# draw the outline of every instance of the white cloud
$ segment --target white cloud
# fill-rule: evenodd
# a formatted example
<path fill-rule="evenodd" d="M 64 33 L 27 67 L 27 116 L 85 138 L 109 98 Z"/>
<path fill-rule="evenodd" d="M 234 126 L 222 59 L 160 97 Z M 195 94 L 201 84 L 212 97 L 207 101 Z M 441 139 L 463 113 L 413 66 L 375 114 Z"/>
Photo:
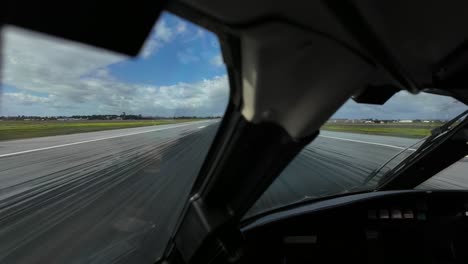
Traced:
<path fill-rule="evenodd" d="M 188 64 L 194 62 L 196 62 L 200 60 L 200 57 L 195 53 L 193 49 L 189 48 L 182 51 L 177 52 L 177 57 L 180 63 L 184 64 Z"/>
<path fill-rule="evenodd" d="M 4 93 L 3 98 L 3 110 L 0 115 L 16 115 L 20 114 L 31 115 L 53 115 L 92 114 L 99 113 L 104 114 L 125 112 L 137 114 L 166 116 L 181 115 L 197 115 L 201 116 L 214 115 L 222 115 L 227 104 L 228 84 L 226 75 L 193 83 L 179 83 L 168 86 L 156 86 L 137 84 L 126 84 L 113 79 L 90 78 L 83 80 L 82 86 L 86 86 L 88 91 L 95 91 L 91 94 L 87 94 L 87 99 L 79 102 L 75 101 L 64 100 L 62 95 L 51 95 L 44 97 L 30 95 L 23 92 L 13 93 Z M 31 109 L 41 112 L 33 113 Z"/>
<path fill-rule="evenodd" d="M 11 102 L 14 102 L 15 104 L 26 105 L 49 103 L 51 100 L 50 96 L 44 97 L 27 94 L 23 92 L 18 92 L 20 93 L 7 93 L 3 94 L 3 99 L 11 104 Z"/>
<path fill-rule="evenodd" d="M 191 30 L 186 32 L 185 35 L 186 36 L 182 41 L 186 43 L 187 43 L 205 38 L 206 34 L 206 31 L 200 28 L 195 29 L 197 30 Z M 212 46 L 211 42 L 209 45 Z M 219 43 L 218 46 L 219 48 Z M 212 47 L 215 48 L 217 47 Z"/>
<path fill-rule="evenodd" d="M 142 49 L 141 53 L 140 53 L 143 58 L 148 58 L 158 50 L 160 46 L 156 40 L 150 39 L 151 40 L 147 40 L 147 41 Z"/>
<path fill-rule="evenodd" d="M 3 93 L 0 103 L 0 115 L 60 115 L 83 114 L 106 114 L 123 112 L 147 115 L 222 115 L 227 102 L 228 92 L 228 81 L 225 75 L 193 83 L 179 83 L 167 86 L 159 86 L 144 84 L 127 83 L 120 80 L 111 74 L 105 66 L 125 60 L 126 58 L 109 52 L 81 46 L 64 41 L 52 41 L 20 31 L 8 30 L 3 32 L 4 47 L 3 84 L 17 89 Z"/>
<path fill-rule="evenodd" d="M 160 19 L 157 23 L 149 37 L 145 43 L 141 52 L 141 55 L 144 59 L 149 57 L 156 52 L 159 48 L 168 43 L 173 39 L 175 35 L 174 30 L 169 27 L 164 19 Z"/>
<path fill-rule="evenodd" d="M 176 32 L 179 33 L 184 33 L 187 29 L 187 24 L 185 22 L 181 21 L 179 21 L 176 27 Z"/>
<path fill-rule="evenodd" d="M 215 66 L 219 67 L 224 66 L 224 62 L 221 55 L 217 55 L 211 59 L 210 63 Z"/>
<path fill-rule="evenodd" d="M 87 76 L 96 70 L 102 69 L 111 64 L 125 60 L 126 57 L 109 52 L 78 44 L 63 40 L 54 39 L 37 34 L 13 28 L 3 28 L 3 64 L 2 83 L 28 91 L 43 93 L 61 94 L 72 99 L 80 99 L 79 95 L 85 92 L 81 86 L 80 79 Z"/>
<path fill-rule="evenodd" d="M 203 38 L 205 35 L 205 31 L 199 28 L 198 30 L 197 28 L 196 35 L 198 38 Z"/>
<path fill-rule="evenodd" d="M 174 35 L 174 30 L 168 27 L 165 20 L 162 19 L 158 21 L 155 27 L 154 32 L 156 38 L 164 42 L 168 42 L 171 41 Z"/>
<path fill-rule="evenodd" d="M 145 43 L 141 52 L 141 56 L 144 58 L 148 58 L 159 50 L 160 48 L 174 40 L 178 36 L 184 34 L 187 30 L 187 24 L 182 21 L 178 21 L 176 25 L 170 26 L 163 17 L 157 23 L 149 37 Z"/>

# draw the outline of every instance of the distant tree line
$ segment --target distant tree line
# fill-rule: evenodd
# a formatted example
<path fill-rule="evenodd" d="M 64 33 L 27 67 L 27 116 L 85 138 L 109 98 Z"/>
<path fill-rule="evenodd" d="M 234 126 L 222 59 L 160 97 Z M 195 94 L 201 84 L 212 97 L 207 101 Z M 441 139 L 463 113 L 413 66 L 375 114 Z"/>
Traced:
<path fill-rule="evenodd" d="M 19 115 L 17 116 L 0 116 L 0 120 L 58 120 L 56 119 L 60 117 L 52 116 L 31 116 Z"/>
<path fill-rule="evenodd" d="M 348 123 L 352 122 L 359 123 L 373 123 L 382 124 L 393 123 L 397 123 L 403 121 L 400 119 L 377 119 L 371 118 L 359 119 L 337 118 L 333 118 L 329 120 L 328 121 L 328 122 L 337 123 Z M 432 119 L 407 119 L 407 121 L 411 121 L 411 123 L 429 123 L 427 122 L 436 123 L 445 122 L 444 120 Z"/>
<path fill-rule="evenodd" d="M 131 115 L 121 114 L 123 115 L 74 115 L 70 116 L 70 118 L 75 119 L 94 120 L 134 120 L 153 119 L 150 117 L 144 117 L 140 114 L 136 115 L 129 114 Z"/>

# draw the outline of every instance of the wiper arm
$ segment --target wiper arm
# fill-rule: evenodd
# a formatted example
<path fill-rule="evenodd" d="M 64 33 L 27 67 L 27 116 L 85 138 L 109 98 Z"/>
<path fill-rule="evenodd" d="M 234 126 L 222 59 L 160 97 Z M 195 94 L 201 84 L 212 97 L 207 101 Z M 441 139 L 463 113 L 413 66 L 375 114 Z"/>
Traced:
<path fill-rule="evenodd" d="M 424 137 L 424 138 L 409 146 L 403 149 L 394 155 L 384 163 L 378 168 L 376 169 L 370 174 L 366 177 L 362 185 L 362 186 L 366 185 L 376 177 L 382 170 L 384 168 L 392 161 L 397 157 L 411 149 L 415 146 L 428 139 L 428 137 Z"/>
<path fill-rule="evenodd" d="M 413 147 L 423 142 L 418 148 L 418 149 L 413 152 L 412 155 L 403 161 L 397 166 L 385 174 L 385 175 L 389 175 L 399 168 L 401 168 L 403 164 L 405 164 L 413 158 L 417 156 L 435 141 L 434 140 L 447 131 L 451 128 L 453 124 L 468 114 L 468 109 L 454 118 L 442 125 L 438 127 L 431 130 L 431 135 L 428 136 L 409 146 L 395 154 L 378 168 L 368 175 L 361 186 L 365 186 L 377 176 L 382 170 L 384 168 L 392 161 L 401 154 L 406 152 Z M 387 178 L 385 176 L 381 179 Z"/>
<path fill-rule="evenodd" d="M 442 125 L 431 130 L 431 134 L 425 141 L 418 149 L 424 149 L 432 142 L 442 134 L 449 130 L 455 122 L 456 122 L 468 114 L 468 110 L 466 110 L 454 118 Z"/>
<path fill-rule="evenodd" d="M 394 174 L 407 166 L 407 164 L 411 164 L 413 160 L 420 156 L 425 154 L 427 150 L 433 149 L 429 147 L 431 147 L 434 143 L 438 142 L 438 139 L 443 138 L 443 134 L 444 134 L 452 129 L 454 124 L 459 120 L 465 117 L 465 119 L 459 123 L 465 123 L 467 120 L 465 116 L 468 115 L 468 110 L 466 110 L 460 114 L 443 125 L 439 127 L 432 130 L 431 135 L 427 137 L 420 147 L 408 157 L 401 162 L 395 167 L 386 173 L 379 181 L 378 187 L 387 182 L 388 178 L 392 178 Z"/>

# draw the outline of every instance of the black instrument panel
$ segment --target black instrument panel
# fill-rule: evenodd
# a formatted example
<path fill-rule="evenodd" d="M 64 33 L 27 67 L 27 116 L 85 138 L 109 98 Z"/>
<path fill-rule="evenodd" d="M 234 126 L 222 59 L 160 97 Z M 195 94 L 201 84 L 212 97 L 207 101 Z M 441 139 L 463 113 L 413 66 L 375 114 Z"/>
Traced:
<path fill-rule="evenodd" d="M 251 263 L 393 263 L 468 263 L 468 191 L 388 191 L 351 195 L 318 202 L 269 215 L 258 219 L 242 229 L 246 242 L 244 260 Z"/>

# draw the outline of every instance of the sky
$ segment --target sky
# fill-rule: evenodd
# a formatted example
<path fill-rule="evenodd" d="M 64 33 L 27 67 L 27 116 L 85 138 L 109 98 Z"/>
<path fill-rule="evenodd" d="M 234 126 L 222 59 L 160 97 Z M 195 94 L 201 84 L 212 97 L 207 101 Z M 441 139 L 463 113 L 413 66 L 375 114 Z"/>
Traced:
<path fill-rule="evenodd" d="M 153 29 L 138 57 L 132 58 L 107 51 L 10 27 L 2 31 L 3 46 L 2 51 L 3 60 L 0 96 L 0 116 L 34 115 L 39 116 L 59 116 L 101 114 L 141 114 L 145 116 L 216 116 L 224 114 L 229 91 L 226 69 L 222 59 L 218 40 L 213 34 L 197 26 L 168 13 L 164 13 Z M 466 109 L 465 105 L 458 103 L 453 98 L 423 94 L 416 96 L 401 92 L 383 106 L 374 106 L 359 104 L 349 101 L 332 117 L 339 118 L 419 119 L 447 119 Z"/>
<path fill-rule="evenodd" d="M 223 115 L 227 103 L 228 89 L 226 70 L 220 54 L 220 48 L 217 38 L 211 33 L 165 12 L 155 26 L 137 58 L 132 58 L 60 39 L 56 39 L 10 27 L 2 32 L 3 43 L 2 88 L 0 100 L 0 115 L 6 116 L 27 115 L 43 116 L 101 114 L 140 114 L 148 116 L 176 116 L 187 115 L 194 116 Z"/>
<path fill-rule="evenodd" d="M 384 105 L 379 105 L 359 104 L 350 99 L 334 114 L 333 118 L 364 119 L 383 119 L 387 120 L 402 119 L 450 120 L 462 112 L 468 109 L 466 105 L 451 97 L 424 93 L 420 93 L 416 95 L 411 94 L 405 91 L 400 91 L 386 102 Z"/>

